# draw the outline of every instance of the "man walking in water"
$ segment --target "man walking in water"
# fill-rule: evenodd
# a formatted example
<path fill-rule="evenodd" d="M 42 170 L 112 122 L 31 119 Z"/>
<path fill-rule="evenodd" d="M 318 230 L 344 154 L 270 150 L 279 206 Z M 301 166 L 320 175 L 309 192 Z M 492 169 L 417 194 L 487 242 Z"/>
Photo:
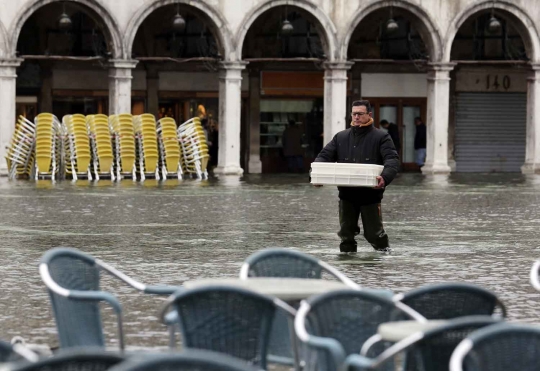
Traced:
<path fill-rule="evenodd" d="M 378 184 L 375 188 L 361 187 L 338 187 L 339 193 L 339 213 L 340 229 L 338 235 L 341 239 L 340 252 L 356 252 L 358 247 L 354 237 L 360 233 L 359 220 L 361 216 L 365 239 L 378 251 L 389 251 L 389 240 L 382 223 L 381 202 L 385 188 L 394 179 L 399 170 L 399 157 L 390 135 L 374 127 L 370 103 L 366 100 L 352 102 L 352 120 L 351 127 L 336 134 L 332 140 L 324 147 L 315 160 L 317 162 L 359 163 L 384 165 L 384 169 L 381 175 L 377 177 Z"/>

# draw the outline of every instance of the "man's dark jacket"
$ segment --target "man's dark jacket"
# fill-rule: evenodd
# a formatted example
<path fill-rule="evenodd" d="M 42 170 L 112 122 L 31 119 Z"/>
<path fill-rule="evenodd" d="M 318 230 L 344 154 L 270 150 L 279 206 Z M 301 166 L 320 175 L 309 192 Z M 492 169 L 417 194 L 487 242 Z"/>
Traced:
<path fill-rule="evenodd" d="M 386 186 L 390 184 L 397 174 L 399 170 L 399 157 L 390 135 L 370 125 L 367 127 L 352 127 L 336 134 L 332 140 L 324 147 L 315 160 L 317 162 L 358 163 L 384 165 L 384 169 L 381 175 L 385 182 Z M 338 187 L 339 193 L 339 198 L 354 201 L 361 205 L 367 205 L 381 202 L 383 195 L 384 189 L 376 189 L 365 187 Z"/>

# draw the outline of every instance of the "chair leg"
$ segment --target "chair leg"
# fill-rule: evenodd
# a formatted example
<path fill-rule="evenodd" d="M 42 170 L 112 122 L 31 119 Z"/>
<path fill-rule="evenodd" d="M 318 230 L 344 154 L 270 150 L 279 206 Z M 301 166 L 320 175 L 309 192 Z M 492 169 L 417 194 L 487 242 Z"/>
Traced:
<path fill-rule="evenodd" d="M 301 364 L 301 362 L 299 354 L 299 345 L 294 328 L 294 323 L 292 319 L 288 317 L 289 327 L 289 331 L 291 339 L 291 342 L 293 350 L 294 362 L 295 370 L 297 371 L 301 371 L 303 368 Z"/>
<path fill-rule="evenodd" d="M 176 347 L 176 339 L 175 328 L 175 324 L 173 323 L 168 326 L 169 330 L 169 348 L 171 349 L 175 349 Z"/>

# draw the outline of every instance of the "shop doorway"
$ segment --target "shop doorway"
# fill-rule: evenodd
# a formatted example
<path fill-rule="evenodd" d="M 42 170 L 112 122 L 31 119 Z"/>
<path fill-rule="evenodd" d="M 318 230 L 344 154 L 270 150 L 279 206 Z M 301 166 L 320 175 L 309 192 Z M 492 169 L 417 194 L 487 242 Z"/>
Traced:
<path fill-rule="evenodd" d="M 291 171 L 295 172 L 300 171 L 305 172 L 309 170 L 311 163 L 323 147 L 323 104 L 322 99 L 291 98 L 289 99 L 281 98 L 279 99 L 262 99 L 260 103 L 260 155 L 263 173 L 282 173 Z M 291 122 L 296 126 L 301 134 L 301 155 L 302 169 L 291 169 L 286 157 L 287 153 L 283 146 L 284 132 Z"/>
<path fill-rule="evenodd" d="M 421 171 L 414 161 L 415 150 L 414 147 L 414 140 L 416 129 L 414 121 L 416 117 L 420 117 L 424 123 L 426 122 L 427 102 L 427 98 L 367 98 L 372 105 L 372 108 L 375 126 L 378 127 L 381 120 L 385 120 L 398 126 L 400 142 L 399 145 L 399 154 L 403 171 Z"/>

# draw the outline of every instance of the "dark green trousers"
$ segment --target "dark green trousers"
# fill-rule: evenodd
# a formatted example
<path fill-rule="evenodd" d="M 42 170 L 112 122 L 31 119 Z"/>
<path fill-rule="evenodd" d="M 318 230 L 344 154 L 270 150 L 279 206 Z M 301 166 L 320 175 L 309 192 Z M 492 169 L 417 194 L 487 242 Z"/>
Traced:
<path fill-rule="evenodd" d="M 377 250 L 381 250 L 389 247 L 388 237 L 383 226 L 381 208 L 381 204 L 360 205 L 353 201 L 340 199 L 339 204 L 339 211 L 340 231 L 337 233 L 341 240 L 340 248 L 341 252 L 357 252 L 357 244 L 354 237 L 360 233 L 359 220 L 361 216 L 365 239 Z"/>

